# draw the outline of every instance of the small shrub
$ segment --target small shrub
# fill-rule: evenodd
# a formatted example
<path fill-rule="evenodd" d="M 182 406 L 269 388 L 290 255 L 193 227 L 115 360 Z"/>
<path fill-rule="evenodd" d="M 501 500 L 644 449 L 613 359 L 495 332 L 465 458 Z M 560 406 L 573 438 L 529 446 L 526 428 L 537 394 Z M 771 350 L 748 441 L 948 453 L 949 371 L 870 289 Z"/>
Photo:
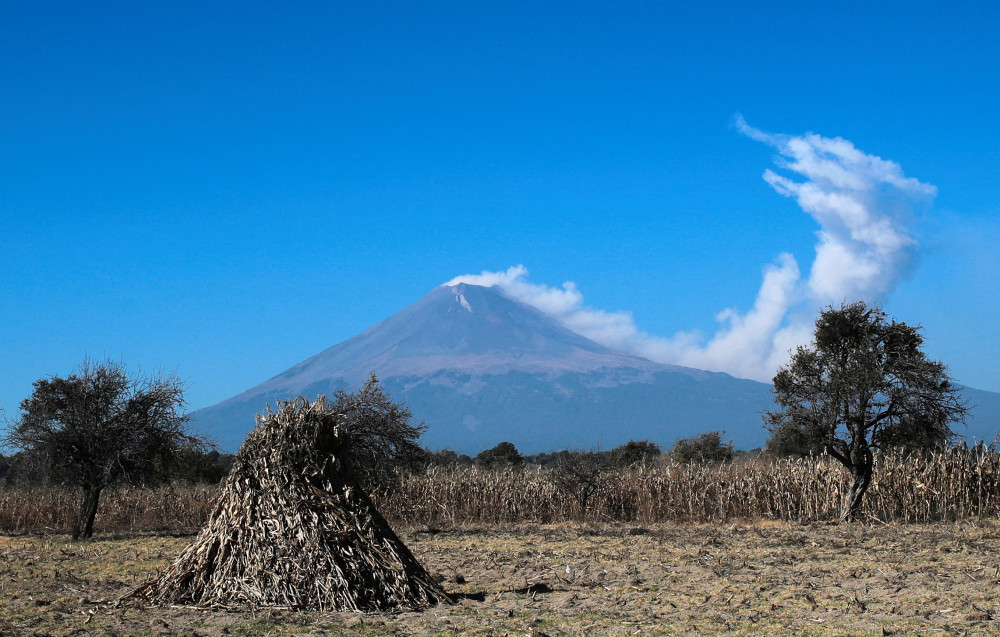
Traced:
<path fill-rule="evenodd" d="M 724 432 L 710 431 L 691 438 L 682 439 L 677 441 L 671 453 L 672 460 L 679 464 L 690 464 L 695 463 L 704 464 L 730 462 L 735 458 L 732 443 L 723 444 L 722 439 Z"/>

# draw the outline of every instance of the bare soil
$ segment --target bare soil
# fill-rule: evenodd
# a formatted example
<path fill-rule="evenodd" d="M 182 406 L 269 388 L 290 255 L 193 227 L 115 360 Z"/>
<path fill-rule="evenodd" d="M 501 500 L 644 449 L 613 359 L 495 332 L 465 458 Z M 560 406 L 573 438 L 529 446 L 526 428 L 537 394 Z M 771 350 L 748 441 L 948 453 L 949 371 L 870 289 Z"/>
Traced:
<path fill-rule="evenodd" d="M 371 615 L 281 610 L 232 612 L 116 605 L 114 601 L 172 560 L 194 537 L 107 536 L 76 543 L 63 536 L 0 536 L 0 635 L 495 635 L 698 635 L 722 633 L 737 635 L 913 635 L 917 634 L 1000 635 L 1000 523 L 871 526 L 797 525 L 761 522 L 721 525 L 608 526 L 524 526 L 501 529 L 413 529 L 400 534 L 421 561 L 459 601 L 420 612 Z"/>

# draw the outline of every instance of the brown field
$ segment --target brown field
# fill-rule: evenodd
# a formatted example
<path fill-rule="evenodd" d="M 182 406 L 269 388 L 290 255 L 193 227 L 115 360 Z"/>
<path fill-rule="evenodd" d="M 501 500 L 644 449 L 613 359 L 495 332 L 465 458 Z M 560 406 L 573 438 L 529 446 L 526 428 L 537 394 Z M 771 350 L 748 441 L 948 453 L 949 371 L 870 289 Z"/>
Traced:
<path fill-rule="evenodd" d="M 313 613 L 284 610 L 233 612 L 118 606 L 110 603 L 169 562 L 192 538 L 160 535 L 101 536 L 87 542 L 72 542 L 65 536 L 0 536 L 0 635 L 328 635 L 506 635 L 649 634 L 822 635 L 1000 634 L 1000 598 L 1000 524 L 990 522 L 837 526 L 823 523 L 739 522 L 722 525 L 691 524 L 631 525 L 524 525 L 502 529 L 409 530 L 401 534 L 418 558 L 461 599 L 454 605 L 398 614 Z"/>
<path fill-rule="evenodd" d="M 433 470 L 404 478 L 393 493 L 375 494 L 376 503 L 423 564 L 459 599 L 456 604 L 415 612 L 375 615 L 279 610 L 232 612 L 117 605 L 114 601 L 170 563 L 205 521 L 216 487 L 174 487 L 110 490 L 102 501 L 94 540 L 73 543 L 66 534 L 77 506 L 77 492 L 53 488 L 0 489 L 0 597 L 0 635 L 327 635 L 507 635 L 648 634 L 823 635 L 1000 634 L 1000 455 L 961 449 L 928 457 L 882 456 L 859 524 L 833 526 L 847 476 L 828 460 L 754 461 L 711 467 L 664 465 L 607 474 L 585 511 L 541 471 Z"/>

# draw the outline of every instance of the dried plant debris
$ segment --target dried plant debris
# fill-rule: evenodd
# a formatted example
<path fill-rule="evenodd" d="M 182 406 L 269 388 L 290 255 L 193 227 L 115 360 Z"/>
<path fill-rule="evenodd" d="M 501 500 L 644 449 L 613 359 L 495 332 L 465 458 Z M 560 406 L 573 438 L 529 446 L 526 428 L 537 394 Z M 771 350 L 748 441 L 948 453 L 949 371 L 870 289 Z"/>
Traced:
<path fill-rule="evenodd" d="M 276 412 L 268 409 L 244 442 L 206 526 L 166 571 L 127 595 L 125 599 L 165 605 L 192 605 L 213 608 L 280 608 L 370 612 L 415 609 L 452 601 L 418 562 L 373 505 L 368 495 L 356 485 L 350 461 L 350 442 L 338 426 L 338 415 L 331 412 L 322 396 L 313 403 L 303 398 L 280 403 Z"/>

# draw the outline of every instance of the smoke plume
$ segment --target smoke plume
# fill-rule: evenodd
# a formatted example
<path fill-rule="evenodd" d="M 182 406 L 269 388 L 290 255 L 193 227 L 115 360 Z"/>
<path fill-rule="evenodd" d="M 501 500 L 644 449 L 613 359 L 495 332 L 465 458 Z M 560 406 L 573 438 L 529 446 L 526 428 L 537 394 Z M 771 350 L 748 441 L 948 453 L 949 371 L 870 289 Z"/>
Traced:
<path fill-rule="evenodd" d="M 915 208 L 930 202 L 936 193 L 935 187 L 905 176 L 898 164 L 860 151 L 850 141 L 808 133 L 800 136 L 770 134 L 750 126 L 738 115 L 735 126 L 744 135 L 776 149 L 775 170 L 766 169 L 762 177 L 777 193 L 792 198 L 819 225 L 814 259 L 804 280 L 796 259 L 789 253 L 783 253 L 763 269 L 763 279 L 752 308 L 743 312 L 729 307 L 718 314 L 719 329 L 708 340 L 683 331 L 671 337 L 654 336 L 637 329 L 630 312 L 608 312 L 587 306 L 575 283 L 567 282 L 558 288 L 527 281 L 528 270 L 519 264 L 504 271 L 458 276 L 447 284 L 464 283 L 501 286 L 508 294 L 552 316 L 572 330 L 606 346 L 661 362 L 730 373 L 735 376 L 769 381 L 778 367 L 788 361 L 789 351 L 810 341 L 815 312 L 822 306 L 860 299 L 874 304 L 882 301 L 907 272 L 918 245 L 909 230 Z"/>

